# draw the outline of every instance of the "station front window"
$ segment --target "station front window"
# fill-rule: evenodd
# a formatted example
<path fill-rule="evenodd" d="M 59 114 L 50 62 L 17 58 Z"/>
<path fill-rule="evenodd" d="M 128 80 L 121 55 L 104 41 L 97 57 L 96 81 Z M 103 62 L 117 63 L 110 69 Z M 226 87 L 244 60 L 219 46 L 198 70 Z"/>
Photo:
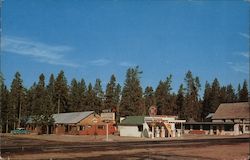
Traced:
<path fill-rule="evenodd" d="M 138 126 L 138 131 L 143 131 L 143 126 L 141 125 Z"/>

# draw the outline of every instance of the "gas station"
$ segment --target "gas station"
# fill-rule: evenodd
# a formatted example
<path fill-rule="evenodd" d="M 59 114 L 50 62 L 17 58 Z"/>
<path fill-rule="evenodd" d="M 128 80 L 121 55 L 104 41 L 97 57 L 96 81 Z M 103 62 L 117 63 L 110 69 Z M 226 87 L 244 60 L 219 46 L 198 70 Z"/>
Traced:
<path fill-rule="evenodd" d="M 152 105 L 149 109 L 149 116 L 128 116 L 124 118 L 121 122 L 118 127 L 118 131 L 120 132 L 120 136 L 142 137 L 143 137 L 155 139 L 153 138 L 162 138 L 177 137 L 181 137 L 184 132 L 184 128 L 182 124 L 186 122 L 186 120 L 180 120 L 179 121 L 178 116 L 168 115 L 157 115 L 157 107 Z"/>

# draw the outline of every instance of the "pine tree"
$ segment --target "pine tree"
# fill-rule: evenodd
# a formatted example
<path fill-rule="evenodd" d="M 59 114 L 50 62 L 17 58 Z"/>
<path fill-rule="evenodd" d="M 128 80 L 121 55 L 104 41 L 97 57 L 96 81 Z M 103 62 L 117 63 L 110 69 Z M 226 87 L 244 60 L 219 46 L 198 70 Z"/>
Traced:
<path fill-rule="evenodd" d="M 74 77 L 73 80 L 71 82 L 69 97 L 69 106 L 68 111 L 71 112 L 77 111 L 77 110 L 80 105 L 81 99 L 79 89 L 78 83 L 76 79 Z"/>
<path fill-rule="evenodd" d="M 84 79 L 80 79 L 82 80 L 78 83 L 79 94 L 80 100 L 79 109 L 78 107 L 77 111 L 84 111 L 86 106 L 86 92 L 87 90 L 86 85 Z"/>
<path fill-rule="evenodd" d="M 219 99 L 220 103 L 227 103 L 227 87 L 226 86 L 222 86 L 220 90 L 220 94 L 219 98 L 220 100 Z"/>
<path fill-rule="evenodd" d="M 32 83 L 34 84 L 28 89 L 27 94 L 26 107 L 27 105 L 28 114 L 29 116 L 34 115 L 35 115 L 36 111 L 35 113 L 35 109 L 36 105 L 35 107 L 36 92 L 37 85 L 36 83 Z"/>
<path fill-rule="evenodd" d="M 47 126 L 51 124 L 53 120 L 52 113 L 53 115 L 53 107 L 50 107 L 54 104 L 51 104 L 52 102 L 50 98 L 50 94 L 48 89 L 46 87 L 44 74 L 42 74 L 39 76 L 39 80 L 34 92 L 35 94 L 33 115 L 32 114 L 33 119 L 37 125 L 42 126 Z M 48 127 L 47 129 L 47 134 L 48 132 Z"/>
<path fill-rule="evenodd" d="M 200 114 L 201 106 L 199 98 L 199 94 L 200 86 L 199 78 L 197 77 L 194 78 L 191 71 L 188 71 L 186 74 L 185 78 L 186 86 L 185 91 L 186 89 L 185 102 L 185 115 L 184 115 L 186 119 L 190 119 L 199 120 L 200 118 Z"/>
<path fill-rule="evenodd" d="M 152 87 L 151 86 L 147 86 L 145 89 L 144 96 L 145 105 L 146 109 L 147 112 L 146 112 L 148 116 L 148 111 L 151 106 L 156 105 L 156 103 L 154 91 Z"/>
<path fill-rule="evenodd" d="M 210 102 L 211 108 L 211 112 L 213 112 L 214 113 L 217 109 L 220 104 L 220 86 L 219 82 L 217 78 L 215 78 L 212 84 L 211 93 Z"/>
<path fill-rule="evenodd" d="M 120 100 L 121 92 L 121 87 L 119 83 L 116 85 L 115 93 L 114 98 L 115 96 L 116 111 L 119 111 Z"/>
<path fill-rule="evenodd" d="M 119 90 L 121 90 L 120 86 L 116 85 L 116 79 L 114 75 L 112 75 L 109 82 L 106 87 L 105 97 L 104 104 L 106 109 L 113 109 L 117 110 L 119 103 L 119 96 L 121 91 Z"/>
<path fill-rule="evenodd" d="M 156 105 L 158 110 L 158 114 L 163 115 L 165 114 L 170 115 L 173 113 L 174 106 L 172 105 L 171 104 L 171 96 L 170 91 L 172 90 L 171 85 L 172 79 L 172 75 L 171 75 L 167 77 L 165 81 L 160 81 L 159 84 L 156 89 L 155 93 Z"/>
<path fill-rule="evenodd" d="M 55 81 L 54 76 L 55 75 L 51 74 L 49 80 L 49 82 L 46 88 L 47 89 L 47 93 L 49 97 L 49 101 L 51 109 L 52 109 L 54 114 L 55 113 L 57 112 L 57 102 L 55 90 Z"/>
<path fill-rule="evenodd" d="M 145 113 L 145 109 L 143 103 L 142 92 L 143 94 L 142 89 L 140 83 L 140 75 L 143 73 L 140 71 L 138 65 L 137 67 L 128 69 L 126 74 L 126 78 L 122 92 L 120 107 L 120 112 L 122 116 L 131 115 L 142 115 Z"/>
<path fill-rule="evenodd" d="M 116 109 L 115 107 L 116 118 L 116 122 L 119 123 L 120 121 L 120 103 L 121 91 L 121 87 L 119 83 L 116 85 L 115 93 L 114 97 L 115 101 Z"/>
<path fill-rule="evenodd" d="M 103 102 L 104 98 L 104 94 L 102 88 L 101 81 L 100 79 L 96 79 L 96 82 L 94 88 L 95 98 L 94 102 L 95 100 L 94 104 L 95 102 L 95 107 L 97 107 L 96 112 L 97 113 L 99 114 L 104 109 L 103 105 L 104 106 Z"/>
<path fill-rule="evenodd" d="M 21 76 L 19 72 L 16 72 L 15 77 L 12 82 L 11 86 L 10 97 L 10 110 L 13 110 L 12 117 L 10 117 L 12 120 L 14 127 L 15 129 L 17 123 L 17 127 L 20 127 L 21 123 L 22 112 L 24 101 L 25 94 L 24 91 L 23 82 L 21 78 Z"/>
<path fill-rule="evenodd" d="M 239 82 L 237 92 L 237 102 L 240 102 L 240 98 L 241 86 Z"/>
<path fill-rule="evenodd" d="M 0 101 L 1 111 L 0 109 L 1 113 L 0 114 L 1 118 L 0 121 L 1 119 L 0 128 L 1 126 L 0 131 L 1 133 L 5 131 L 5 133 L 8 133 L 9 131 L 9 126 L 11 114 L 12 113 L 14 112 L 10 110 L 9 105 L 10 107 L 9 103 L 10 99 L 10 94 L 5 84 L 4 83 L 4 79 L 1 73 L 0 74 L 0 88 L 1 86 L 0 95 Z"/>
<path fill-rule="evenodd" d="M 65 112 L 66 111 L 67 113 L 68 97 L 68 89 L 66 77 L 64 76 L 64 72 L 62 71 L 61 70 L 57 77 L 55 83 L 55 94 L 57 101 L 57 113 Z"/>
<path fill-rule="evenodd" d="M 184 117 L 184 113 L 185 97 L 185 92 L 183 84 L 181 84 L 179 88 L 176 100 L 177 110 L 178 117 L 181 119 L 186 118 Z"/>
<path fill-rule="evenodd" d="M 177 95 L 174 93 L 173 92 L 170 96 L 170 104 L 169 102 L 170 110 L 169 115 L 171 115 L 178 116 L 178 107 L 176 103 L 177 99 Z"/>
<path fill-rule="evenodd" d="M 6 86 L 4 85 L 2 85 L 1 88 L 1 116 L 2 117 L 1 120 L 1 127 L 4 127 L 5 125 L 5 128 L 0 128 L 6 131 L 4 132 L 7 133 L 9 132 L 9 128 L 11 113 L 12 113 L 14 112 L 10 110 L 9 105 L 10 98 L 10 94 Z"/>
<path fill-rule="evenodd" d="M 228 84 L 230 85 L 227 85 L 226 90 L 226 96 L 227 94 L 226 98 L 227 96 L 226 101 L 227 103 L 231 103 L 236 102 L 237 98 L 237 96 L 236 95 L 233 87 L 232 84 Z"/>
<path fill-rule="evenodd" d="M 212 90 L 210 85 L 206 80 L 204 93 L 203 97 L 202 112 L 201 116 L 203 120 L 204 120 L 207 115 L 212 112 L 210 101 L 211 101 L 211 90 Z"/>
<path fill-rule="evenodd" d="M 248 100 L 248 85 L 246 80 L 244 80 L 242 88 L 240 91 L 239 97 L 239 101 L 242 102 L 247 102 Z"/>
<path fill-rule="evenodd" d="M 45 97 L 46 92 L 45 85 L 45 77 L 42 73 L 39 77 L 39 80 L 37 85 L 35 89 L 35 96 L 34 103 L 35 105 L 33 107 L 34 115 L 38 117 L 35 117 L 40 120 L 42 113 L 43 109 L 45 109 L 45 104 L 44 102 L 46 97 Z"/>
<path fill-rule="evenodd" d="M 166 98 L 168 93 L 166 92 L 165 83 L 162 81 L 160 81 L 156 89 L 155 94 L 156 103 L 157 109 L 157 114 L 161 115 L 164 114 L 164 111 L 163 111 L 166 106 L 165 106 L 167 102 L 166 103 Z"/>
<path fill-rule="evenodd" d="M 94 91 L 91 83 L 89 83 L 88 88 L 86 94 L 86 104 L 85 111 L 95 111 L 97 114 L 98 110 L 98 109 L 95 105 L 95 93 Z"/>

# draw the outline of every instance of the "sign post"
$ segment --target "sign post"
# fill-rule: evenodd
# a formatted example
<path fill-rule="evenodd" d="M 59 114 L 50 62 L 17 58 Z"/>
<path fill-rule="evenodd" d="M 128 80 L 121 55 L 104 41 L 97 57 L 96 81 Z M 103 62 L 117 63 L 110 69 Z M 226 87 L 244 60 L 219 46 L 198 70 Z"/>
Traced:
<path fill-rule="evenodd" d="M 108 113 L 101 113 L 101 115 L 102 121 L 106 123 L 106 141 L 109 141 L 109 134 L 108 136 L 109 132 L 109 124 L 110 122 L 114 122 L 115 120 L 115 113 L 111 112 L 106 112 Z"/>
<path fill-rule="evenodd" d="M 97 136 L 96 129 L 97 119 L 95 117 L 92 121 L 95 125 L 95 131 L 94 136 L 95 134 L 95 141 L 96 139 L 96 134 Z"/>
<path fill-rule="evenodd" d="M 108 122 L 106 122 L 106 140 L 107 142 L 109 137 L 108 136 Z"/>

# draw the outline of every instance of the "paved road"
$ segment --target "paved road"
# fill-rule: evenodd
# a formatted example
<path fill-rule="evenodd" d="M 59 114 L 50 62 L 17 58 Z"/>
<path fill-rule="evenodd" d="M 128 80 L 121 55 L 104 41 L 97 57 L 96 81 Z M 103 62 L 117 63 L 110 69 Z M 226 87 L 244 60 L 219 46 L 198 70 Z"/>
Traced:
<path fill-rule="evenodd" d="M 15 154 L 38 153 L 62 152 L 87 152 L 85 153 L 92 151 L 105 151 L 116 150 L 116 151 L 128 149 L 138 149 L 142 148 L 145 149 L 146 148 L 150 149 L 156 147 L 191 147 L 189 146 L 195 147 L 199 147 L 213 145 L 240 144 L 238 143 L 250 142 L 250 138 L 222 138 L 220 139 L 199 139 L 179 140 L 175 140 L 153 141 L 142 141 L 120 142 L 96 142 L 90 143 L 92 142 L 78 143 L 75 142 L 71 143 L 59 143 L 61 142 L 56 143 L 39 145 L 37 144 L 20 145 L 20 144 L 16 146 L 2 146 L 1 151 L 2 155 L 9 155 L 15 153 Z"/>

